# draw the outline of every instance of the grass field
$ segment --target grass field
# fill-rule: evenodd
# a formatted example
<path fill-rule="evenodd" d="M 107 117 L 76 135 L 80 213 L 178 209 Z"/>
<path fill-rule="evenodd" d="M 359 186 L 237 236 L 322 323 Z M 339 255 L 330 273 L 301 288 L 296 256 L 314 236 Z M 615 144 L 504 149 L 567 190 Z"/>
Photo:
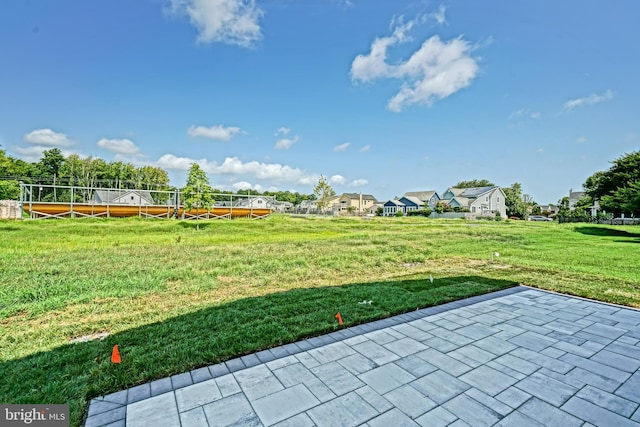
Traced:
<path fill-rule="evenodd" d="M 522 284 L 640 308 L 640 227 L 619 227 L 576 224 L 470 222 L 409 218 L 339 219 L 291 218 L 275 216 L 263 221 L 240 220 L 200 222 L 199 232 L 191 222 L 131 219 L 0 222 L 0 379 L 0 403 L 70 403 L 73 425 L 80 425 L 89 398 L 247 353 L 338 329 L 334 314 L 340 311 L 347 326 L 465 297 Z M 110 334 L 106 339 L 73 344 L 75 338 L 103 332 Z M 119 344 L 124 363 L 113 365 L 109 360 L 113 344 Z M 371 305 L 357 304 L 363 300 L 373 300 Z"/>

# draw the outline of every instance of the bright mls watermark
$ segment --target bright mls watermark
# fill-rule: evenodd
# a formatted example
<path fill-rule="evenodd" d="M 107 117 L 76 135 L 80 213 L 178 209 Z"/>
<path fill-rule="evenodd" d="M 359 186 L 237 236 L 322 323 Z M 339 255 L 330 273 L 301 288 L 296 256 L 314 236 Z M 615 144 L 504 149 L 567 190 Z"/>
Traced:
<path fill-rule="evenodd" d="M 65 404 L 54 404 L 50 405 L 36 404 L 5 404 L 0 406 L 0 425 L 3 427 L 26 426 L 45 427 L 69 427 L 69 405 Z"/>

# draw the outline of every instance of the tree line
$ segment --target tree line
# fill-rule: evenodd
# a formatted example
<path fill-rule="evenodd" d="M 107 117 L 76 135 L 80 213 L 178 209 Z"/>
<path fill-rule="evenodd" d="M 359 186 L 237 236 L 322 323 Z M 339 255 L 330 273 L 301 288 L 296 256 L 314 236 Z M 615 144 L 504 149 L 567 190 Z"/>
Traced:
<path fill-rule="evenodd" d="M 625 154 L 611 162 L 611 167 L 605 171 L 599 171 L 588 177 L 583 185 L 586 195 L 576 204 L 576 209 L 585 210 L 597 202 L 601 209 L 600 215 L 603 211 L 615 217 L 619 217 L 623 214 L 635 217 L 640 217 L 640 150 L 627 154 Z"/>
<path fill-rule="evenodd" d="M 164 169 L 148 165 L 137 167 L 130 163 L 119 161 L 108 162 L 99 157 L 84 157 L 74 154 L 65 157 L 57 147 L 44 151 L 38 162 L 29 162 L 7 155 L 5 150 L 0 149 L 0 200 L 18 200 L 20 193 L 19 181 L 29 184 L 88 187 L 93 188 L 156 190 L 165 192 L 179 189 L 170 185 L 168 173 Z M 188 194 L 196 189 L 209 194 L 217 193 L 223 195 L 216 198 L 223 200 L 225 194 L 229 195 L 228 200 L 234 194 L 275 196 L 276 200 L 289 202 L 295 205 L 316 196 L 287 191 L 266 191 L 262 193 L 255 190 L 239 190 L 235 192 L 216 189 L 211 186 L 205 172 L 195 162 L 190 168 L 186 186 L 180 189 Z M 43 201 L 53 201 L 68 202 L 69 192 L 59 191 L 54 192 L 51 187 L 44 187 L 38 197 Z M 88 191 L 76 195 L 78 202 L 87 201 L 91 196 Z"/>

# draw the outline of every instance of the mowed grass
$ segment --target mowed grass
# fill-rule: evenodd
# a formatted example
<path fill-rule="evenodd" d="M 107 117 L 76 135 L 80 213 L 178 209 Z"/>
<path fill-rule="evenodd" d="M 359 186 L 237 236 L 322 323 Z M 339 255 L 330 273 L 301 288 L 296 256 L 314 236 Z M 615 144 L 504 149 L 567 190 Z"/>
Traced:
<path fill-rule="evenodd" d="M 339 310 L 347 326 L 521 284 L 640 308 L 640 228 L 574 224 L 469 222 L 412 218 L 336 219 L 272 217 L 266 220 L 201 221 L 197 232 L 193 222 L 137 219 L 0 222 L 0 379 L 0 403 L 70 403 L 73 425 L 81 425 L 88 399 L 148 381 L 339 328 L 334 316 Z M 106 331 L 108 338 L 73 344 L 72 339 Z M 118 343 L 123 358 L 120 365 L 110 364 L 111 348 Z"/>

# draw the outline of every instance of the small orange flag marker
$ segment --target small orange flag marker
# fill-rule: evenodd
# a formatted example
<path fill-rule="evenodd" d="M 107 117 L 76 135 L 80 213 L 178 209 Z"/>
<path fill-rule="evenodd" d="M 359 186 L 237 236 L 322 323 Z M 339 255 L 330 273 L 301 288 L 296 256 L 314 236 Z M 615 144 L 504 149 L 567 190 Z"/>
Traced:
<path fill-rule="evenodd" d="M 343 325 L 343 321 L 340 313 L 339 312 L 334 316 L 338 319 L 339 325 Z"/>
<path fill-rule="evenodd" d="M 118 349 L 118 345 L 115 345 L 112 352 L 111 361 L 113 363 L 117 363 L 117 364 L 121 363 L 121 357 Z"/>

